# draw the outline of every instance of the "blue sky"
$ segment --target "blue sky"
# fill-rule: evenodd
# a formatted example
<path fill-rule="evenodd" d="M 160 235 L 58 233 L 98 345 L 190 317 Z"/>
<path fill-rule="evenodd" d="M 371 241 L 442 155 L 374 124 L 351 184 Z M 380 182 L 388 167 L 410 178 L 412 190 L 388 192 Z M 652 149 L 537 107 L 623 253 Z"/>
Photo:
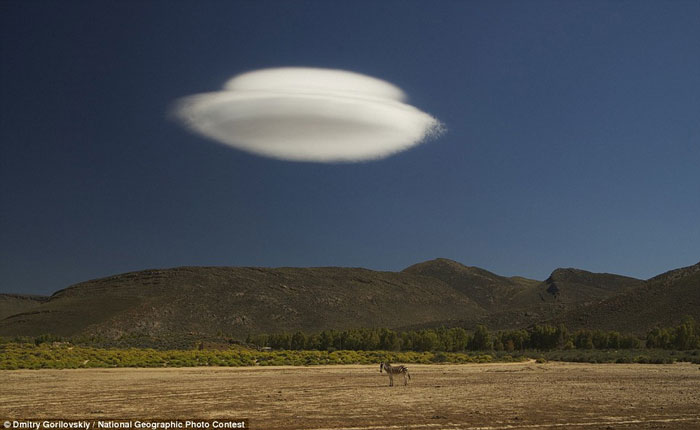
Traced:
<path fill-rule="evenodd" d="M 350 266 L 395 271 L 420 261 L 442 256 L 499 273 L 543 279 L 559 266 L 645 277 L 700 261 L 700 2 L 694 1 L 440 1 L 280 1 L 0 2 L 0 292 L 49 293 L 76 282 L 133 270 L 189 265 L 274 266 Z M 441 120 L 449 130 L 444 136 L 380 161 L 332 164 L 282 161 L 241 152 L 190 133 L 166 115 L 175 100 L 186 95 L 217 90 L 234 74 L 281 65 L 346 69 L 389 81 L 408 93 L 409 103 Z"/>

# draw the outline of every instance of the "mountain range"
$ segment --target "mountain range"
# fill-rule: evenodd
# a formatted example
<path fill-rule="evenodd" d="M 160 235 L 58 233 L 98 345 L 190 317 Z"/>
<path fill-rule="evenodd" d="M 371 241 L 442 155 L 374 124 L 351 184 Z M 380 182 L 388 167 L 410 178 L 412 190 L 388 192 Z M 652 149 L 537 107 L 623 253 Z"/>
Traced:
<path fill-rule="evenodd" d="M 294 331 L 316 332 L 321 330 L 372 327 L 403 329 L 440 326 L 459 326 L 470 328 L 483 323 L 491 329 L 525 328 L 539 323 L 564 324 L 570 329 L 584 328 L 613 330 L 642 334 L 654 326 L 675 324 L 688 315 L 700 320 L 700 264 L 670 271 L 647 280 L 606 273 L 595 273 L 573 268 L 558 268 L 544 281 L 515 277 L 504 277 L 480 268 L 467 266 L 451 260 L 440 258 L 413 265 L 399 272 L 386 272 L 357 268 L 326 267 L 313 268 L 189 267 L 132 272 L 80 283 L 58 291 L 50 296 L 0 294 L 0 336 L 35 336 L 45 334 L 65 336 L 97 336 L 110 339 L 145 336 L 225 336 L 241 339 L 249 334 Z"/>

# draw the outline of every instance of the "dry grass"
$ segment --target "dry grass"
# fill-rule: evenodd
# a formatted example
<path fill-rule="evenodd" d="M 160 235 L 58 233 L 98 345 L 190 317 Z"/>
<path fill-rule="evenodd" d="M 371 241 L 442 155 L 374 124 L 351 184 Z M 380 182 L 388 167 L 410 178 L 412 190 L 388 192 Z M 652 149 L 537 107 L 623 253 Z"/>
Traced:
<path fill-rule="evenodd" d="M 388 377 L 379 374 L 378 366 L 251 367 L 231 368 L 29 370 L 0 371 L 0 419 L 27 418 L 97 418 L 101 417 L 134 419 L 249 418 L 253 429 L 330 429 L 349 428 L 372 429 L 431 428 L 458 429 L 579 428 L 603 429 L 700 428 L 700 371 L 697 365 L 677 364 L 673 365 L 538 363 L 528 362 L 508 364 L 434 365 L 410 365 L 412 379 L 407 386 L 388 387 Z"/>

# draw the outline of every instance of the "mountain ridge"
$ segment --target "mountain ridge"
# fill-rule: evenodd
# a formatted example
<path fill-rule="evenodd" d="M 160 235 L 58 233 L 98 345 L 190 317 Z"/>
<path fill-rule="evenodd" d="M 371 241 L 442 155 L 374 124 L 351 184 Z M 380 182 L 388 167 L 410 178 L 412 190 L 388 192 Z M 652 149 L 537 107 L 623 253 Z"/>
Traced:
<path fill-rule="evenodd" d="M 632 332 L 658 324 L 670 324 L 683 317 L 675 309 L 700 320 L 700 264 L 668 271 L 646 280 L 607 273 L 596 273 L 574 268 L 557 268 L 543 281 L 514 276 L 505 277 L 477 267 L 467 266 L 452 260 L 440 258 L 415 264 L 397 272 L 341 267 L 282 268 L 194 266 L 128 272 L 78 283 L 56 291 L 50 296 L 0 294 L 0 336 L 53 334 L 65 336 L 98 336 L 102 337 L 208 335 L 224 333 L 237 339 L 253 333 L 303 330 L 307 332 L 365 327 L 425 327 L 443 325 L 457 325 L 469 328 L 482 323 L 493 329 L 523 328 L 542 323 L 563 323 L 572 328 L 601 328 Z"/>

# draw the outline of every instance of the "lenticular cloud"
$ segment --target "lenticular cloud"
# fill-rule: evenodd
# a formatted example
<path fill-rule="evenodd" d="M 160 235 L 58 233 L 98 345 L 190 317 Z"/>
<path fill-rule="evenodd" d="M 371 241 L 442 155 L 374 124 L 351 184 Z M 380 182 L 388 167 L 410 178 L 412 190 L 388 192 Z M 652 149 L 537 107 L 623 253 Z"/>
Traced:
<path fill-rule="evenodd" d="M 179 100 L 174 114 L 189 128 L 197 133 L 230 146 L 257 154 L 286 160 L 324 162 L 349 162 L 383 158 L 416 145 L 443 130 L 441 123 L 431 116 L 405 103 L 405 94 L 397 87 L 387 82 L 361 74 L 339 70 L 304 68 L 277 68 L 250 72 L 236 76 L 227 82 L 221 91 L 190 96 Z"/>

